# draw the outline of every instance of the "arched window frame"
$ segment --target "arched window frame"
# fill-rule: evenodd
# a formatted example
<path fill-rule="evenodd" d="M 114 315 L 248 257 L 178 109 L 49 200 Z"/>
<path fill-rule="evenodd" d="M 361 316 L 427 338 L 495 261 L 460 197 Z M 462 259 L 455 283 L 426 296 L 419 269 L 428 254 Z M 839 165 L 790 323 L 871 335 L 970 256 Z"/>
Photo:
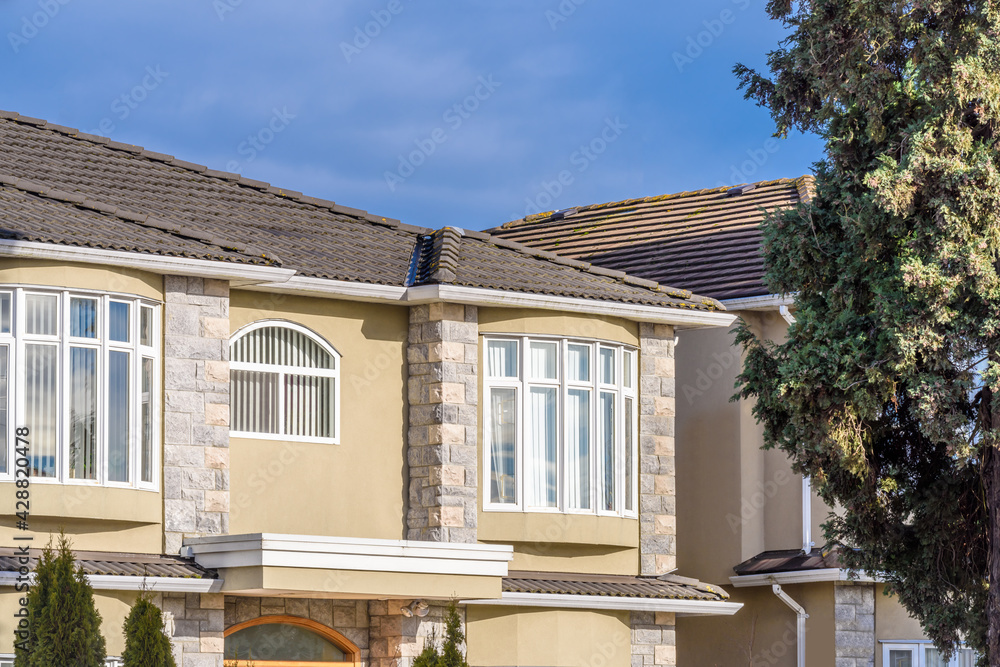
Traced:
<path fill-rule="evenodd" d="M 333 438 L 290 435 L 282 433 L 264 433 L 230 430 L 231 437 L 298 442 L 330 444 L 339 444 L 341 428 L 341 391 L 340 372 L 342 360 L 341 354 L 319 334 L 304 326 L 290 321 L 277 319 L 268 319 L 254 322 L 239 329 L 230 337 L 230 354 L 240 339 L 256 330 L 271 327 L 280 327 L 301 333 L 320 346 L 334 358 L 334 369 L 322 369 L 231 361 L 230 370 L 256 371 L 280 374 L 281 378 L 278 383 L 280 395 L 284 396 L 284 384 L 282 380 L 286 374 L 333 378 L 334 386 L 334 434 Z M 286 420 L 284 400 L 279 400 L 279 431 L 283 431 Z"/>
<path fill-rule="evenodd" d="M 261 617 L 234 625 L 224 631 L 224 637 L 228 637 L 233 634 L 249 627 L 268 624 L 291 625 L 302 627 L 315 633 L 334 644 L 345 653 L 346 660 L 342 662 L 323 662 L 276 661 L 248 660 L 226 661 L 226 666 L 243 667 L 313 667 L 320 665 L 360 665 L 360 649 L 352 642 L 339 632 L 320 623 L 307 618 L 285 615 L 272 615 Z"/>

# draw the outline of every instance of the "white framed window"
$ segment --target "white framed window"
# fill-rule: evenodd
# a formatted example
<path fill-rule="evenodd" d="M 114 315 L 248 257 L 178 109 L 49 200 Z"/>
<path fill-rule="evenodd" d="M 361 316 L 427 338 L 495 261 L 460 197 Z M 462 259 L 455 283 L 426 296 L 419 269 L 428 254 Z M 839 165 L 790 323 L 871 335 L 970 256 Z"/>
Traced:
<path fill-rule="evenodd" d="M 971 648 L 959 648 L 952 657 L 950 661 L 945 661 L 940 653 L 930 641 L 925 640 L 917 641 L 903 641 L 883 642 L 883 650 L 882 663 L 884 667 L 975 667 L 978 656 Z"/>
<path fill-rule="evenodd" d="M 340 354 L 322 337 L 303 326 L 287 321 L 263 320 L 244 327 L 234 334 L 231 344 L 230 366 L 231 372 L 231 436 L 240 437 L 337 444 L 340 437 Z"/>
<path fill-rule="evenodd" d="M 29 427 L 29 463 L 34 481 L 131 487 L 155 490 L 158 486 L 159 388 L 160 304 L 136 296 L 25 286 L 0 286 L 0 479 L 13 478 L 14 429 Z"/>
<path fill-rule="evenodd" d="M 637 513 L 638 418 L 636 349 L 621 344 L 561 337 L 496 335 L 484 337 L 484 509 L 488 511 L 520 511 L 582 513 L 635 517 Z"/>

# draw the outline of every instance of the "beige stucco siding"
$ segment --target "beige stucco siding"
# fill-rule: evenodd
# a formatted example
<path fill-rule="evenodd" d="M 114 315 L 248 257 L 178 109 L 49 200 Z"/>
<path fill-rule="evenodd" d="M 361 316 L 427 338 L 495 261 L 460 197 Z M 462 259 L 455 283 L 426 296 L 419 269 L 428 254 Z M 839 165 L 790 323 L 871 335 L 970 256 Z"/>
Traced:
<path fill-rule="evenodd" d="M 478 537 L 480 541 L 513 544 L 515 554 L 509 569 L 584 573 L 637 574 L 639 561 L 639 525 L 637 519 L 537 512 L 483 511 L 482 446 L 478 450 L 480 476 L 478 488 Z M 638 324 L 626 320 L 525 309 L 479 308 L 479 330 L 481 335 L 500 334 L 559 336 L 608 341 L 638 346 Z M 484 443 L 482 416 L 482 410 L 478 415 L 479 442 Z M 483 384 L 479 382 L 479 400 L 482 405 Z M 480 368 L 482 364 L 483 345 L 480 339 Z"/>
<path fill-rule="evenodd" d="M 482 667 L 529 667 L 543 665 L 547 667 L 578 667 L 582 666 L 623 667 L 630 665 L 630 632 L 627 612 L 494 607 L 471 605 L 467 608 L 467 631 L 468 663 Z"/>
<path fill-rule="evenodd" d="M 267 532 L 391 539 L 405 538 L 404 500 L 407 486 L 405 422 L 406 406 L 405 344 L 408 328 L 407 308 L 235 290 L 231 296 L 231 331 L 263 319 L 283 319 L 305 326 L 326 339 L 341 355 L 341 444 L 319 444 L 236 438 L 230 439 L 231 533 Z"/>
<path fill-rule="evenodd" d="M 917 620 L 910 615 L 894 596 L 885 596 L 885 585 L 877 583 L 875 593 L 876 617 L 875 627 L 876 647 L 876 667 L 882 667 L 882 643 L 889 641 L 909 641 L 926 639 L 925 634 Z"/>
<path fill-rule="evenodd" d="M 772 593 L 770 586 L 736 589 L 728 588 L 732 596 L 731 602 L 744 602 L 744 608 L 732 617 L 677 617 L 678 664 L 690 667 L 713 667 L 717 665 L 749 665 L 748 655 L 753 657 L 752 664 L 773 667 L 796 667 L 796 614 Z M 806 664 L 810 667 L 835 667 L 834 589 L 832 582 L 783 586 L 784 591 L 805 608 L 809 616 L 806 622 Z"/>
<path fill-rule="evenodd" d="M 113 267 L 105 265 L 96 265 L 16 259 L 0 259 L 0 284 L 14 284 L 71 288 L 123 293 L 163 301 L 163 281 L 162 276 L 130 269 Z"/>

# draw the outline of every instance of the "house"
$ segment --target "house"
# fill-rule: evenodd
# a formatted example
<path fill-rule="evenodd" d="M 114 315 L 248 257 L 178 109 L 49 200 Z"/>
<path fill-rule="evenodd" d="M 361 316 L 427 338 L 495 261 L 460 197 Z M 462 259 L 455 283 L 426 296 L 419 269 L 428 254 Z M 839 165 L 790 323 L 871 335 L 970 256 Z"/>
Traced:
<path fill-rule="evenodd" d="M 821 526 L 831 512 L 802 477 L 793 473 L 783 451 L 761 451 L 762 433 L 746 401 L 731 401 L 742 358 L 731 333 L 722 327 L 680 330 L 676 357 L 677 413 L 676 456 L 678 568 L 686 575 L 709 581 L 730 581 L 733 600 L 744 603 L 743 611 L 731 617 L 677 619 L 677 664 L 695 667 L 739 664 L 822 667 L 927 667 L 942 664 L 916 621 L 870 576 L 853 577 L 838 565 L 836 554 L 825 551 Z M 794 317 L 792 298 L 770 293 L 763 281 L 760 224 L 766 212 L 794 206 L 813 195 L 813 177 L 803 177 L 587 206 L 529 217 L 488 232 L 526 245 L 716 298 L 766 339 L 781 341 Z M 967 649 L 950 664 L 973 665 L 973 657 Z"/>
<path fill-rule="evenodd" d="M 727 579 L 729 572 L 678 559 L 676 495 L 675 478 L 675 340 L 690 330 L 717 330 L 720 342 L 733 319 L 718 300 L 481 232 L 424 229 L 15 113 L 0 113 L 0 543 L 0 666 L 9 665 L 22 576 L 51 536 L 65 529 L 94 588 L 110 655 L 122 654 L 121 624 L 138 591 L 149 588 L 164 611 L 181 667 L 221 667 L 224 658 L 263 665 L 349 663 L 406 667 L 431 636 L 441 636 L 443 609 L 458 600 L 471 664 L 479 666 L 626 667 L 675 665 L 678 634 L 705 635 L 702 625 L 678 626 L 692 616 L 731 616 L 743 607 L 718 586 L 685 575 L 698 570 Z"/>

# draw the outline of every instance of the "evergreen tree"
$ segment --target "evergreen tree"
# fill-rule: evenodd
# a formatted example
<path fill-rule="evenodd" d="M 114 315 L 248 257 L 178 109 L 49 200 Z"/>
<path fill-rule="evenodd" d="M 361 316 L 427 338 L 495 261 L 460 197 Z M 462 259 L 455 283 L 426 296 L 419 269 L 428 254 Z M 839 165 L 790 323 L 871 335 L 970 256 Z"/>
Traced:
<path fill-rule="evenodd" d="M 808 205 L 772 216 L 765 224 L 763 244 L 769 286 L 773 293 L 795 293 L 796 319 L 783 344 L 761 342 L 746 325 L 737 332 L 748 356 L 740 380 L 741 397 L 756 399 L 755 414 L 764 427 L 765 445 L 779 447 L 791 456 L 796 470 L 812 476 L 827 504 L 839 503 L 845 513 L 826 524 L 827 537 L 843 545 L 847 565 L 879 574 L 940 648 L 950 651 L 961 638 L 984 654 L 983 664 L 1000 667 L 1000 149 L 1000 8 L 997 1 L 957 0 L 898 1 L 770 0 L 767 12 L 786 26 L 789 35 L 769 57 L 770 77 L 739 65 L 734 69 L 749 98 L 770 109 L 780 137 L 793 129 L 820 134 L 825 141 L 825 159 L 817 164 L 816 195 Z"/>
<path fill-rule="evenodd" d="M 432 634 L 421 652 L 414 660 L 413 667 L 470 667 L 460 647 L 465 641 L 461 619 L 457 611 L 457 604 L 453 600 L 445 614 L 445 635 L 443 644 L 440 651 L 437 647 L 436 634 Z"/>
<path fill-rule="evenodd" d="M 103 667 L 106 656 L 105 640 L 100 631 L 101 618 L 94 605 L 93 592 L 81 567 L 74 569 L 75 563 L 68 538 L 60 534 L 57 553 L 53 551 L 51 542 L 44 550 L 35 569 L 35 581 L 27 595 L 29 626 L 28 640 L 16 644 L 15 667 Z"/>
<path fill-rule="evenodd" d="M 123 627 L 125 638 L 125 649 L 122 656 L 123 667 L 177 667 L 172 652 L 170 639 L 164 634 L 164 624 L 161 611 L 150 599 L 144 591 L 137 599 L 133 605 Z"/>

